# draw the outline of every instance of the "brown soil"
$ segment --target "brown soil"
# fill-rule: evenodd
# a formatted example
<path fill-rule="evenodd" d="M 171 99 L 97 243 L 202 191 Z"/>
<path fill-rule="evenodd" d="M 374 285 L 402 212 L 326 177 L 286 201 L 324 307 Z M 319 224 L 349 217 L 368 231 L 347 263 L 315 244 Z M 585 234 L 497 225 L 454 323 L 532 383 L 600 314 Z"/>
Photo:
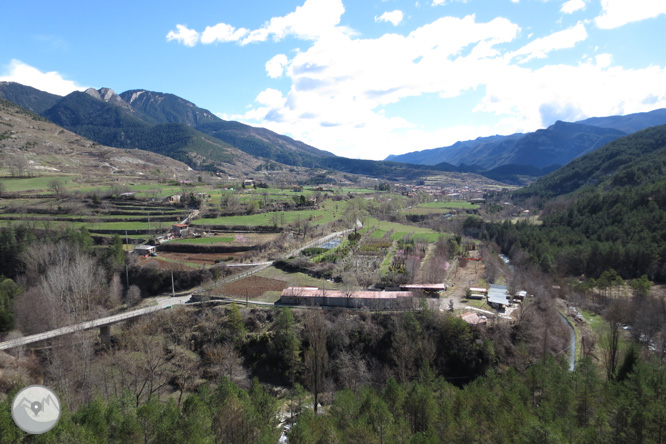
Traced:
<path fill-rule="evenodd" d="M 269 291 L 281 291 L 287 287 L 288 283 L 284 281 L 256 276 L 250 276 L 248 278 L 233 282 L 224 286 L 219 290 L 220 294 L 227 296 L 248 297 L 253 298 L 258 297 Z"/>
<path fill-rule="evenodd" d="M 174 260 L 180 263 L 187 262 L 193 264 L 210 266 L 215 264 L 215 260 L 224 260 L 231 256 L 235 259 L 242 257 L 244 253 L 222 253 L 224 254 L 216 253 L 189 253 L 167 252 L 158 252 L 159 256 L 170 260 Z M 169 264 L 169 261 L 158 261 L 164 264 Z M 170 268 L 169 266 L 165 266 L 166 270 Z M 180 264 L 174 264 L 180 266 Z"/>

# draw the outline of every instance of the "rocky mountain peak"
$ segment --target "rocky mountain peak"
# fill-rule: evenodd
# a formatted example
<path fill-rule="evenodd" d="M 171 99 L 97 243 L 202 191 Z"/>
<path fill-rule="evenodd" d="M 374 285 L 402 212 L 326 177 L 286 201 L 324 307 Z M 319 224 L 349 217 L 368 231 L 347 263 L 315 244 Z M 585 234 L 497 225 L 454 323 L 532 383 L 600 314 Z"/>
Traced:
<path fill-rule="evenodd" d="M 95 99 L 131 110 L 131 106 L 127 103 L 114 91 L 109 88 L 104 87 L 97 90 L 93 88 L 90 88 L 85 91 L 85 93 L 95 98 Z"/>

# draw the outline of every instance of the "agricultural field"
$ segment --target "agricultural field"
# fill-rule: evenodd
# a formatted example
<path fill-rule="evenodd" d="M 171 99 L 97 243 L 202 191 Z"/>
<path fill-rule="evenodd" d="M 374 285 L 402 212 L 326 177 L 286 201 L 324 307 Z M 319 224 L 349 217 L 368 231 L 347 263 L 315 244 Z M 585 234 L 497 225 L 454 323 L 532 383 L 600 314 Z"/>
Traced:
<path fill-rule="evenodd" d="M 2 183 L 4 187 L 5 192 L 9 193 L 26 192 L 30 191 L 35 194 L 46 194 L 52 192 L 49 191 L 50 183 L 55 180 L 60 181 L 66 186 L 70 186 L 72 183 L 73 176 L 56 176 L 44 175 L 46 176 L 41 176 L 25 178 L 20 178 L 2 179 Z"/>
<path fill-rule="evenodd" d="M 315 267 L 307 272 L 287 272 L 273 268 L 262 271 L 254 280 L 242 281 L 223 290 L 230 293 L 247 293 L 243 286 L 253 282 L 257 284 L 252 296 L 277 299 L 282 285 L 311 286 L 338 288 L 344 286 L 342 276 L 355 275 L 361 287 L 383 282 L 390 286 L 397 274 L 409 271 L 408 280 L 430 281 L 444 278 L 432 276 L 440 265 L 434 254 L 434 245 L 440 238 L 449 239 L 451 235 L 407 223 L 389 222 L 372 216 L 394 201 L 400 209 L 408 200 L 398 194 L 358 188 L 340 188 L 317 191 L 314 187 L 256 188 L 241 188 L 195 182 L 187 184 L 130 181 L 120 184 L 79 183 L 79 178 L 64 176 L 45 176 L 36 178 L 5 181 L 12 184 L 4 189 L 31 195 L 47 192 L 54 177 L 60 178 L 65 191 L 61 197 L 48 199 L 22 198 L 1 200 L 0 225 L 29 222 L 39 229 L 65 230 L 85 228 L 95 237 L 109 241 L 115 235 L 119 235 L 128 250 L 170 230 L 173 224 L 182 220 L 193 210 L 184 205 L 163 204 L 163 198 L 187 192 L 211 197 L 199 203 L 202 216 L 190 222 L 190 231 L 198 235 L 170 240 L 158 247 L 158 257 L 138 258 L 137 265 L 169 270 L 185 268 L 195 270 L 221 263 L 233 264 L 264 261 L 285 251 L 264 251 L 263 247 L 280 238 L 281 248 L 293 248 L 300 244 L 306 226 L 323 227 L 323 235 L 329 231 L 328 224 L 338 221 L 347 221 L 335 229 L 341 229 L 357 218 L 363 221 L 359 240 L 352 242 L 346 240 L 339 246 L 305 259 Z M 424 202 L 406 211 L 440 212 L 475 209 L 475 204 L 455 202 Z M 234 215 L 224 216 L 224 200 L 234 199 Z M 126 199 L 108 199 L 110 193 L 121 193 L 135 193 Z M 247 232 L 221 232 L 225 227 L 246 227 Z M 262 207 L 273 208 L 284 207 L 284 211 L 261 212 Z M 271 284 L 261 292 L 258 277 Z M 302 206 L 310 204 L 317 197 L 317 208 Z M 255 214 L 238 214 L 247 211 Z"/>
<path fill-rule="evenodd" d="M 419 204 L 415 206 L 403 209 L 402 214 L 407 215 L 417 215 L 440 214 L 445 214 L 451 212 L 464 212 L 467 210 L 476 210 L 481 206 L 464 201 L 449 201 L 447 202 L 428 202 Z"/>
<path fill-rule="evenodd" d="M 372 237 L 383 237 L 385 233 L 391 231 L 391 239 L 398 240 L 410 235 L 415 238 L 420 238 L 432 242 L 436 241 L 441 236 L 446 236 L 446 234 L 437 232 L 431 229 L 394 222 L 382 221 L 372 217 L 368 217 L 365 221 L 363 232 L 372 231 Z"/>
<path fill-rule="evenodd" d="M 225 216 L 214 218 L 205 218 L 197 219 L 193 225 L 198 226 L 212 226 L 216 225 L 231 226 L 273 226 L 277 224 L 287 224 L 299 221 L 308 221 L 314 225 L 319 225 L 335 221 L 334 215 L 330 210 L 324 209 L 318 209 L 316 210 L 302 210 L 279 212 L 260 213 L 258 214 L 233 216 Z"/>
<path fill-rule="evenodd" d="M 276 302 L 279 298 L 282 290 L 289 286 L 289 282 L 282 279 L 277 279 L 256 275 L 224 285 L 212 291 L 211 294 L 217 294 L 242 299 L 246 298 L 252 300 L 258 300 L 266 302 Z"/>

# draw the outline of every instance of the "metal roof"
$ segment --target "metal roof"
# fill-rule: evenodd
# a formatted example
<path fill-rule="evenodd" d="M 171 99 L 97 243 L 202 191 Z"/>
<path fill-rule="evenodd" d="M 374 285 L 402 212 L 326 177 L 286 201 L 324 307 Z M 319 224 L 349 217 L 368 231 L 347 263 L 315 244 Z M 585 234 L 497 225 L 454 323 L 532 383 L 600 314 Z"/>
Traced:
<path fill-rule="evenodd" d="M 293 296 L 307 298 L 323 297 L 340 298 L 378 299 L 394 299 L 404 297 L 414 297 L 411 291 L 360 291 L 346 292 L 334 290 L 324 290 L 313 287 L 288 287 L 282 291 L 281 296 Z"/>
<path fill-rule="evenodd" d="M 444 283 L 439 283 L 441 284 L 408 284 L 400 285 L 400 288 L 409 289 L 413 289 L 436 290 L 446 290 L 448 286 Z"/>
<path fill-rule="evenodd" d="M 510 305 L 510 303 L 507 286 L 501 285 L 491 284 L 488 294 L 488 302 L 503 305 Z"/>

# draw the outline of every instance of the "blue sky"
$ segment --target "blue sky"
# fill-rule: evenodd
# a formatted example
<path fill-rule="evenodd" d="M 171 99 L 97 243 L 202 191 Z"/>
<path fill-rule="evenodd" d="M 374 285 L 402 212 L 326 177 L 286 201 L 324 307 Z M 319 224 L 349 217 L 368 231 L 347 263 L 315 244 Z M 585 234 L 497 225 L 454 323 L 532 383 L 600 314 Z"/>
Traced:
<path fill-rule="evenodd" d="M 89 87 L 109 87 L 119 93 L 133 88 L 176 94 L 227 119 L 265 127 L 345 157 L 383 159 L 388 155 L 437 147 L 482 136 L 531 131 L 550 125 L 557 119 L 573 121 L 589 117 L 632 113 L 666 107 L 666 0 L 351 0 L 244 1 L 228 0 L 99 2 L 26 0 L 4 4 L 0 22 L 0 81 L 14 81 L 62 95 Z"/>

